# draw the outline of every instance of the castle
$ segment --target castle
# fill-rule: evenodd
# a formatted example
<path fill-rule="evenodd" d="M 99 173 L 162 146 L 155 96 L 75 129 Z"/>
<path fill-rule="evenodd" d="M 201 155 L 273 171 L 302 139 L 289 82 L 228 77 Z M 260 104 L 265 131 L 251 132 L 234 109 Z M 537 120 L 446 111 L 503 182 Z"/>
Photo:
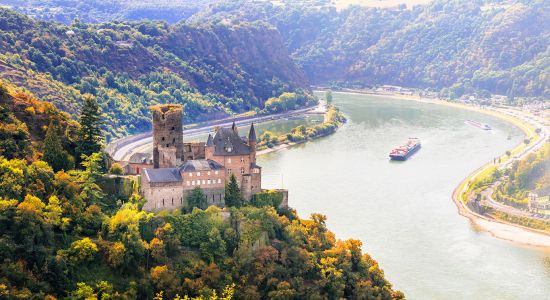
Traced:
<path fill-rule="evenodd" d="M 261 167 L 256 164 L 256 135 L 253 123 L 250 128 L 248 137 L 241 137 L 235 124 L 230 128 L 217 128 L 213 137 L 210 133 L 206 143 L 183 143 L 182 126 L 183 111 L 181 105 L 159 105 L 151 108 L 153 116 L 153 168 L 143 169 L 141 191 L 146 201 L 145 210 L 173 209 L 185 206 L 186 195 L 196 187 L 200 187 L 207 197 L 208 205 L 224 206 L 225 183 L 229 181 L 231 175 L 235 176 L 245 200 L 250 200 L 253 195 L 261 191 Z"/>

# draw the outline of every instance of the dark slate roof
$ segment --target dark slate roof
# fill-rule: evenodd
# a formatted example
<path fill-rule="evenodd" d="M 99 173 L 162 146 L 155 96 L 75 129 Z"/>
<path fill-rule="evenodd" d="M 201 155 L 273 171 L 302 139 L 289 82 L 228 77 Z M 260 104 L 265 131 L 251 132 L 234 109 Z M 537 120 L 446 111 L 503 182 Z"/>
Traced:
<path fill-rule="evenodd" d="M 209 133 L 206 145 L 207 147 L 211 147 L 214 146 L 213 139 L 212 135 L 210 134 Z"/>
<path fill-rule="evenodd" d="M 254 124 L 252 123 L 250 128 L 249 135 L 249 141 L 253 141 L 255 142 L 257 140 L 255 131 Z"/>
<path fill-rule="evenodd" d="M 224 168 L 222 165 L 212 160 L 206 160 L 202 159 L 200 160 L 189 160 L 187 161 L 179 167 L 179 170 L 185 172 L 200 171 L 219 170 L 223 170 Z"/>
<path fill-rule="evenodd" d="M 132 154 L 129 159 L 129 162 L 134 163 L 151 163 L 152 159 L 152 157 L 151 153 L 141 153 L 137 152 L 137 153 Z"/>
<path fill-rule="evenodd" d="M 260 168 L 261 170 L 262 167 L 254 163 L 251 163 L 250 168 Z"/>
<path fill-rule="evenodd" d="M 250 154 L 250 148 L 241 138 L 238 133 L 237 129 L 224 128 L 220 128 L 216 133 L 213 140 L 215 148 L 214 151 L 214 155 L 220 156 L 241 155 L 246 155 Z"/>
<path fill-rule="evenodd" d="M 161 168 L 157 169 L 145 169 L 144 172 L 149 182 L 155 183 L 174 182 L 181 182 L 182 180 L 181 174 L 179 168 Z"/>

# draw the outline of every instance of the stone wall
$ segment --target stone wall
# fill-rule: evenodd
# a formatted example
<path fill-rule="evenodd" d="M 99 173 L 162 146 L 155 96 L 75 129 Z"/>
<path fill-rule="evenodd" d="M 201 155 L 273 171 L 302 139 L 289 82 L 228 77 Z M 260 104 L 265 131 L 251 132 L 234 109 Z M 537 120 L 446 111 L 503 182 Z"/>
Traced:
<path fill-rule="evenodd" d="M 151 211 L 167 209 L 170 210 L 182 207 L 184 203 L 184 191 L 181 182 L 171 183 L 150 183 L 143 177 L 142 184 L 142 193 L 147 201 L 143 207 L 144 210 Z"/>
<path fill-rule="evenodd" d="M 161 168 L 174 167 L 180 164 L 183 160 L 183 128 L 182 126 L 183 110 L 181 105 L 175 105 L 162 105 L 152 106 L 151 110 L 153 117 L 153 164 L 154 168 Z"/>
<path fill-rule="evenodd" d="M 184 143 L 183 146 L 183 160 L 186 161 L 191 160 L 204 159 L 205 157 L 205 143 L 203 142 L 193 142 L 189 143 Z"/>

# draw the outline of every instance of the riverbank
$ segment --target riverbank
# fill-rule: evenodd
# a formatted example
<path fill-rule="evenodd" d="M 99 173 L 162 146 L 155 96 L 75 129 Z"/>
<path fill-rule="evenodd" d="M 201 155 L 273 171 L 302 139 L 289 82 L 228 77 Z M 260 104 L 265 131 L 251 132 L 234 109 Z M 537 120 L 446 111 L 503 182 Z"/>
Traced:
<path fill-rule="evenodd" d="M 546 232 L 541 231 L 510 222 L 492 218 L 475 213 L 466 204 L 466 194 L 469 184 L 495 166 L 493 163 L 487 163 L 464 178 L 453 192 L 452 198 L 457 207 L 460 214 L 468 218 L 477 227 L 495 237 L 524 245 L 550 249 L 550 235 Z M 541 139 L 536 133 L 534 128 L 531 124 L 525 123 L 521 120 L 498 110 L 471 106 L 459 103 L 455 103 L 439 99 L 425 98 L 419 96 L 396 94 L 382 94 L 359 90 L 347 90 L 337 93 L 352 94 L 361 94 L 413 101 L 424 103 L 442 105 L 473 111 L 493 116 L 508 122 L 521 129 L 531 141 L 530 145 L 534 145 L 539 143 Z M 504 166 L 512 161 L 514 156 L 520 158 L 532 152 L 530 151 L 525 151 L 528 146 L 523 143 L 520 143 L 510 151 L 511 156 L 501 155 L 501 162 L 498 166 Z"/>
<path fill-rule="evenodd" d="M 193 124 L 184 125 L 189 129 L 184 130 L 183 135 L 186 136 L 193 136 L 206 133 L 213 131 L 215 126 L 230 126 L 234 121 L 237 126 L 246 126 L 253 123 L 258 124 L 264 122 L 269 122 L 275 120 L 303 115 L 311 113 L 314 114 L 318 114 L 323 108 L 323 104 L 318 105 L 271 115 L 251 116 L 244 116 L 238 119 L 233 119 L 229 118 L 217 120 L 211 122 L 193 126 Z M 146 146 L 147 144 L 152 142 L 152 132 L 138 134 L 129 136 L 110 142 L 107 146 L 105 150 L 115 161 L 127 161 L 136 150 Z"/>
<path fill-rule="evenodd" d="M 324 112 L 320 111 L 314 112 L 318 114 L 323 113 L 324 117 L 324 121 L 320 124 L 308 127 L 300 126 L 293 128 L 290 132 L 271 137 L 266 138 L 264 134 L 259 140 L 259 147 L 266 147 L 257 151 L 257 155 L 261 155 L 285 149 L 290 147 L 333 134 L 346 122 L 346 118 L 344 116 L 335 106 L 328 105 L 324 107 Z"/>

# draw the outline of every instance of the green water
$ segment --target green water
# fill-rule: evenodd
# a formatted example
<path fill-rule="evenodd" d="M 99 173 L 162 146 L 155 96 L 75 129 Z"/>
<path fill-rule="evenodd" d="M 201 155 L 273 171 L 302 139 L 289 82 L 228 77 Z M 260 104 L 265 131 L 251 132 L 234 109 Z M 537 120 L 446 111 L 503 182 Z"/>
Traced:
<path fill-rule="evenodd" d="M 519 129 L 490 116 L 449 107 L 379 97 L 334 93 L 334 103 L 347 115 L 349 122 L 334 135 L 278 152 L 259 157 L 259 163 L 263 168 L 263 187 L 287 187 L 290 191 L 290 204 L 304 218 L 316 211 L 327 215 L 329 228 L 341 239 L 350 238 L 360 239 L 363 243 L 363 250 L 372 255 L 380 264 L 389 280 L 410 299 L 550 299 L 550 253 L 500 240 L 478 230 L 465 218 L 459 215 L 451 197 L 452 191 L 465 176 L 480 166 L 522 141 L 523 135 Z M 405 142 L 408 137 L 419 137 L 422 142 L 422 149 L 406 162 L 390 162 L 387 155 L 391 149 Z M 463 123 L 468 118 L 491 124 L 493 130 L 487 132 Z"/>

